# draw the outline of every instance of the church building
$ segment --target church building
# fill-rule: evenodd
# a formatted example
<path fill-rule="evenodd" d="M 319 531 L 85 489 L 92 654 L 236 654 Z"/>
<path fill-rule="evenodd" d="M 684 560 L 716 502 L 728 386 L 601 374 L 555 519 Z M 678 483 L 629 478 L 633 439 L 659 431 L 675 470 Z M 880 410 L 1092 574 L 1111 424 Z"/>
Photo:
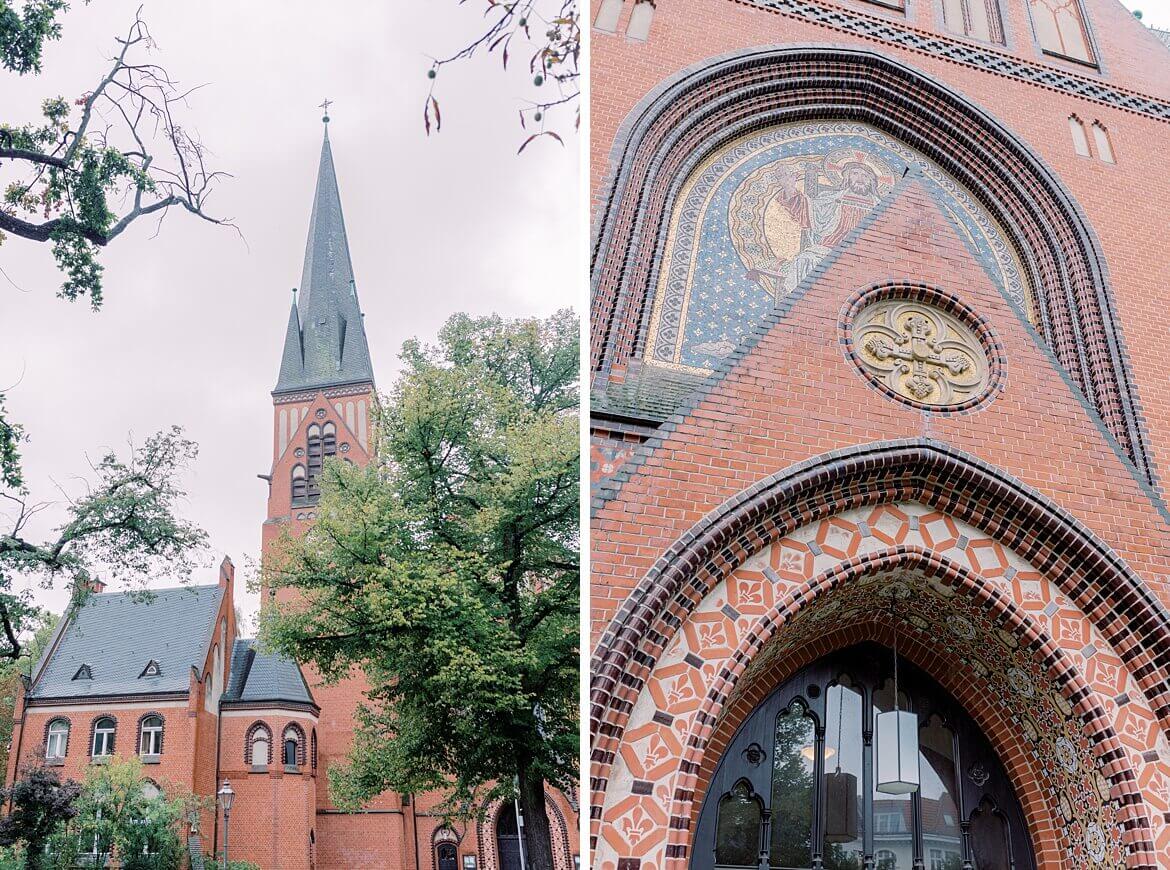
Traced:
<path fill-rule="evenodd" d="M 89 767 L 115 755 L 140 757 L 155 789 L 177 788 L 212 800 L 225 779 L 236 793 L 226 833 L 221 812 L 207 811 L 185 828 L 193 867 L 203 867 L 203 854 L 219 854 L 227 844 L 231 860 L 249 860 L 265 870 L 523 870 L 522 821 L 514 801 L 497 801 L 483 808 L 482 821 L 445 823 L 437 811 L 444 795 L 383 793 L 358 812 L 342 812 L 329 798 L 327 770 L 345 761 L 354 740 L 356 710 L 366 687 L 360 675 L 335 685 L 324 685 L 309 667 L 262 651 L 253 640 L 237 636 L 234 565 L 225 557 L 216 583 L 135 593 L 108 593 L 98 586 L 65 614 L 18 702 L 7 783 L 27 764 L 45 764 L 80 782 Z M 348 246 L 327 126 L 321 152 L 300 288 L 289 313 L 273 401 L 272 460 L 261 546 L 266 552 L 284 531 L 300 534 L 313 522 L 319 494 L 318 479 L 326 458 L 368 463 L 375 448 L 370 417 L 375 394 L 374 374 Z M 576 798 L 550 790 L 545 799 L 556 870 L 572 870 L 579 854 Z M 279 606 L 287 592 L 262 591 L 262 607 Z"/>
<path fill-rule="evenodd" d="M 1166 156 L 1170 151 L 1170 50 L 1117 0 L 596 0 L 591 25 L 591 550 L 590 839 L 595 870 L 1073 870 L 1170 867 L 1170 509 L 1170 398 L 1165 346 L 1170 329 L 1170 261 L 1165 240 Z"/>

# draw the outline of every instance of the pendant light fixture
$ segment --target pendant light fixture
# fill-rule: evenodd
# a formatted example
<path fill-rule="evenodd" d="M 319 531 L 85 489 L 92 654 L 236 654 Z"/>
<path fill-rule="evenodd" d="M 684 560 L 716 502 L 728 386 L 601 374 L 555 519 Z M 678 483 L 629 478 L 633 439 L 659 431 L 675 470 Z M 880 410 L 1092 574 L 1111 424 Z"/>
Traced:
<path fill-rule="evenodd" d="M 876 715 L 876 790 L 883 794 L 899 795 L 912 793 L 918 790 L 920 781 L 919 767 L 918 722 L 916 713 L 899 709 L 898 661 L 897 642 L 898 642 L 896 604 L 898 590 L 894 589 L 891 595 L 891 616 L 894 634 L 893 653 L 894 709 Z"/>

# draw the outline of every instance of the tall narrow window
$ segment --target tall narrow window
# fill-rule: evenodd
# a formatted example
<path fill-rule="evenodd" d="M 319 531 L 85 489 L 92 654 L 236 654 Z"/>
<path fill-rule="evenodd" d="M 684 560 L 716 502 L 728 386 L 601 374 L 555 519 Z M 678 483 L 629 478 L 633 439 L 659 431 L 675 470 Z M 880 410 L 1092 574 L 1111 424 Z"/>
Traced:
<path fill-rule="evenodd" d="M 1090 154 L 1089 146 L 1084 124 L 1080 118 L 1074 114 L 1069 117 L 1069 126 L 1074 146 L 1075 153 L 1080 156 L 1088 157 Z"/>
<path fill-rule="evenodd" d="M 256 723 L 249 730 L 246 747 L 245 760 L 251 766 L 252 770 L 266 770 L 269 761 L 271 736 L 267 727 L 261 723 Z"/>
<path fill-rule="evenodd" d="M 313 424 L 308 427 L 307 434 L 307 453 L 308 473 L 307 492 L 310 499 L 319 496 L 319 478 L 323 463 L 323 440 L 320 426 Z"/>
<path fill-rule="evenodd" d="M 1095 144 L 1099 158 L 1104 162 L 1109 163 L 1115 163 L 1114 155 L 1110 137 L 1105 127 L 1098 121 L 1094 121 L 1092 128 Z"/>
<path fill-rule="evenodd" d="M 595 18 L 594 25 L 597 29 L 614 34 L 617 30 L 624 0 L 601 0 L 598 13 Z"/>
<path fill-rule="evenodd" d="M 895 855 L 912 856 L 914 847 L 913 824 L 913 794 L 889 794 L 877 791 L 875 783 L 872 797 L 873 803 L 875 842 L 880 843 Z M 895 709 L 894 684 L 893 678 L 886 678 L 875 687 L 872 702 L 875 727 L 878 714 Z M 897 706 L 901 710 L 911 709 L 909 699 L 905 692 L 899 688 Z M 887 870 L 903 870 L 912 866 L 908 860 L 904 859 L 888 866 Z"/>
<path fill-rule="evenodd" d="M 863 698 L 848 676 L 842 676 L 827 692 L 824 757 L 825 769 L 824 778 L 825 812 L 823 834 L 824 841 L 823 858 L 825 870 L 854 870 L 863 865 L 865 852 L 860 818 L 864 801 L 863 790 L 864 783 L 862 734 L 863 716 Z"/>
<path fill-rule="evenodd" d="M 156 715 L 150 715 L 143 719 L 140 729 L 139 753 L 145 757 L 156 757 L 160 755 L 162 750 L 163 726 L 163 719 Z"/>
<path fill-rule="evenodd" d="M 113 754 L 116 729 L 116 724 L 114 719 L 106 717 L 97 720 L 94 727 L 91 755 L 96 758 L 109 756 Z"/>
<path fill-rule="evenodd" d="M 289 725 L 285 730 L 282 737 L 282 760 L 286 769 L 297 769 L 303 757 L 303 733 L 296 725 Z"/>
<path fill-rule="evenodd" d="M 715 861 L 718 866 L 758 867 L 760 852 L 760 835 L 763 809 L 761 800 L 753 791 L 747 779 L 742 779 L 732 787 L 731 792 L 720 800 L 715 843 Z"/>
<path fill-rule="evenodd" d="M 627 36 L 633 40 L 644 41 L 648 40 L 651 24 L 655 10 L 655 0 L 635 0 L 627 30 Z"/>
<path fill-rule="evenodd" d="M 932 870 L 946 870 L 951 866 L 962 867 L 962 843 L 959 819 L 955 741 L 955 736 L 938 715 L 932 715 L 924 726 L 919 728 L 919 765 L 921 773 L 920 800 L 921 825 L 924 839 L 933 845 L 930 862 Z"/>
<path fill-rule="evenodd" d="M 54 761 L 59 761 L 64 759 L 66 755 L 69 732 L 69 721 L 58 719 L 51 722 L 47 730 L 45 755 L 47 760 Z"/>
<path fill-rule="evenodd" d="M 770 865 L 779 868 L 806 868 L 810 866 L 814 796 L 814 778 L 818 748 L 814 722 L 803 706 L 798 703 L 779 713 L 776 720 L 771 799 L 772 815 L 770 851 Z"/>
<path fill-rule="evenodd" d="M 332 422 L 326 422 L 322 428 L 322 440 L 323 444 L 322 451 L 324 457 L 331 457 L 336 455 L 337 451 L 336 425 Z"/>
<path fill-rule="evenodd" d="M 1047 53 L 1090 64 L 1095 62 L 1092 53 L 1079 0 L 1028 0 L 1037 39 L 1043 51 Z"/>
<path fill-rule="evenodd" d="M 998 0 L 943 0 L 944 23 L 952 32 L 989 42 L 1004 43 L 1003 32 Z"/>
<path fill-rule="evenodd" d="M 292 500 L 294 504 L 302 502 L 307 498 L 307 488 L 306 469 L 302 464 L 296 464 L 292 470 L 291 484 Z"/>

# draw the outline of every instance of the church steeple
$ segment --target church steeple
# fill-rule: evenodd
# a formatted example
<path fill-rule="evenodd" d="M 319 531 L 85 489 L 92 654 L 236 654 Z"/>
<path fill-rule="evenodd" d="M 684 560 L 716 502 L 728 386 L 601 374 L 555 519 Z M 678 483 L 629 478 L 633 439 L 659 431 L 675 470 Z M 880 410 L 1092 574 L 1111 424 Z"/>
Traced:
<path fill-rule="evenodd" d="M 290 313 L 278 382 L 273 392 L 277 394 L 373 381 L 373 372 L 356 289 L 328 132 L 327 114 L 316 190 L 309 227 L 299 299 L 295 297 Z"/>

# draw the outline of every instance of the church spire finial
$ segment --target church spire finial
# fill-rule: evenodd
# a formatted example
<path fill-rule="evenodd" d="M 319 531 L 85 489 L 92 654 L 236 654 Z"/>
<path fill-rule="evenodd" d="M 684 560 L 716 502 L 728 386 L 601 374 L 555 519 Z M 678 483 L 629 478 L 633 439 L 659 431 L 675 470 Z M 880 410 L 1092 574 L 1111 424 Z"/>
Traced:
<path fill-rule="evenodd" d="M 326 98 L 319 107 L 323 109 L 323 113 L 322 122 L 327 125 L 329 123 L 330 119 L 328 112 L 329 107 L 333 101 Z"/>

